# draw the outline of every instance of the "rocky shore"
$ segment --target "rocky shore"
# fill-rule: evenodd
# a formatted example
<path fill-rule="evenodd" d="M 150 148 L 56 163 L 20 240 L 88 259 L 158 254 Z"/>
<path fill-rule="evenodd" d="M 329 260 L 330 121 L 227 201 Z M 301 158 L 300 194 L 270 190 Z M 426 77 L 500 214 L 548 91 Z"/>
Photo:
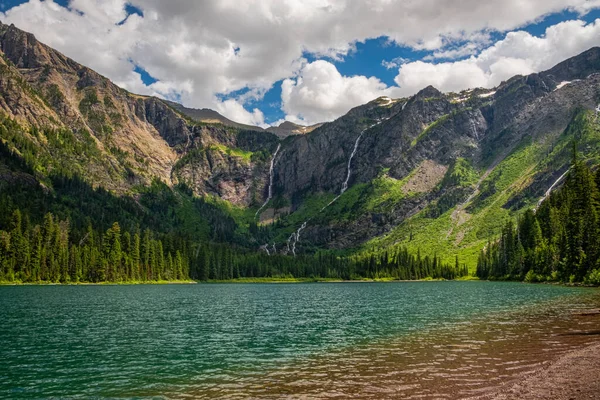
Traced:
<path fill-rule="evenodd" d="M 496 392 L 479 398 L 479 400 L 495 400 L 532 399 L 565 400 L 596 399 L 600 398 L 600 331 L 589 331 L 582 334 L 598 337 L 598 343 L 579 350 L 568 353 L 550 365 Z"/>

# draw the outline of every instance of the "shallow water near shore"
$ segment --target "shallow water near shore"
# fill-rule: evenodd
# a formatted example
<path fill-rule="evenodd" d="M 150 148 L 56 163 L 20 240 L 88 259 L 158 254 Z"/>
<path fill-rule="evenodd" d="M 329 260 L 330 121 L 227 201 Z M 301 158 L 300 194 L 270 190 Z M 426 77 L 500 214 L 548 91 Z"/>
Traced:
<path fill-rule="evenodd" d="M 311 398 L 469 398 L 484 394 L 501 384 L 531 372 L 573 349 L 600 341 L 600 317 L 575 315 L 576 311 L 600 307 L 600 291 L 594 289 L 493 282 L 400 282 L 394 283 L 242 284 L 135 286 L 38 286 L 0 287 L 0 397 L 11 398 L 190 398 L 306 397 Z"/>

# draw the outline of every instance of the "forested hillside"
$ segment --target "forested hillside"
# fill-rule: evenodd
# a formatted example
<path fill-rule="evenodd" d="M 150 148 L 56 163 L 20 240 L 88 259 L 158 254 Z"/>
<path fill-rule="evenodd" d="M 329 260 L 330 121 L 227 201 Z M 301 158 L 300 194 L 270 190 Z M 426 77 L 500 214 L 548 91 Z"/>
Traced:
<path fill-rule="evenodd" d="M 525 280 L 529 282 L 557 281 L 570 282 L 581 282 L 600 285 L 600 188 L 600 169 L 597 164 L 595 175 L 586 163 L 578 158 L 575 150 L 572 163 L 562 188 L 550 194 L 548 198 L 540 204 L 537 210 L 528 209 L 515 224 L 511 220 L 504 226 L 500 239 L 489 243 L 479 256 L 477 268 L 477 276 L 483 279 L 496 279 Z"/>

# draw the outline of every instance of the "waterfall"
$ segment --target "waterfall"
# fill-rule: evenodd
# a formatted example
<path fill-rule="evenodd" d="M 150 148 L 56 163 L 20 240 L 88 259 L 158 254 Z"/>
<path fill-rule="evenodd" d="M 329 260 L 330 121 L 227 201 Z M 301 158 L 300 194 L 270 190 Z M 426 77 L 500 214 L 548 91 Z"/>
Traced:
<path fill-rule="evenodd" d="M 300 235 L 302 231 L 306 228 L 308 221 L 305 221 L 297 231 L 290 236 L 291 241 L 292 239 L 292 243 L 291 250 L 293 255 L 296 256 L 296 245 L 300 238 Z M 289 238 L 288 240 L 288 248 L 289 246 Z"/>
<path fill-rule="evenodd" d="M 261 249 L 263 249 L 267 254 L 269 256 L 271 255 L 269 250 L 268 248 L 268 244 L 266 244 L 262 246 Z"/>
<path fill-rule="evenodd" d="M 346 178 L 342 186 L 340 193 L 330 202 L 326 206 L 321 209 L 321 212 L 337 201 L 344 193 L 348 188 L 349 181 L 351 177 L 352 173 L 351 167 L 352 161 L 356 153 L 361 140 L 365 132 L 370 129 L 380 124 L 384 121 L 388 120 L 390 118 L 384 118 L 369 126 L 362 131 L 360 133 L 355 142 L 353 150 L 348 160 L 347 167 L 347 173 Z"/>
<path fill-rule="evenodd" d="M 322 212 L 327 208 L 338 200 L 348 188 L 349 181 L 352 174 L 351 166 L 353 158 L 356 154 L 358 147 L 363 136 L 365 132 L 380 124 L 384 121 L 389 120 L 389 117 L 378 120 L 376 123 L 369 126 L 361 131 L 355 142 L 353 150 L 348 160 L 347 167 L 347 175 L 340 192 L 335 198 L 319 211 Z M 287 245 L 287 250 L 289 254 L 290 250 L 295 257 L 296 254 L 296 245 L 300 238 L 300 234 L 306 227 L 310 219 L 305 221 L 299 229 L 288 238 Z"/>
<path fill-rule="evenodd" d="M 291 252 L 295 257 L 296 255 L 296 245 L 299 241 L 301 232 L 306 228 L 308 223 L 310 219 L 306 221 L 305 221 L 297 231 L 291 234 L 287 241 L 287 253 Z"/>
<path fill-rule="evenodd" d="M 543 202 L 549 197 L 551 193 L 555 188 L 565 177 L 568 173 L 569 173 L 570 169 L 569 167 L 566 172 L 561 175 L 550 187 L 544 194 L 544 195 L 538 202 L 535 208 L 534 209 L 535 212 Z"/>
<path fill-rule="evenodd" d="M 403 104 L 402 108 L 402 112 L 403 111 L 408 103 L 408 101 L 407 101 Z"/>
<path fill-rule="evenodd" d="M 256 213 L 255 217 L 259 215 L 260 213 L 269 202 L 272 198 L 273 193 L 272 191 L 273 187 L 274 173 L 273 175 L 276 158 L 281 147 L 281 144 L 278 144 L 277 148 L 271 160 L 269 172 L 269 178 L 268 195 L 266 200 Z"/>
<path fill-rule="evenodd" d="M 344 193 L 348 188 L 348 184 L 351 176 L 352 171 L 351 170 L 351 164 L 354 157 L 356 153 L 361 139 L 364 133 L 368 128 L 367 128 L 360 133 L 355 142 L 353 150 L 348 160 L 347 169 L 347 175 L 342 187 L 340 195 Z"/>

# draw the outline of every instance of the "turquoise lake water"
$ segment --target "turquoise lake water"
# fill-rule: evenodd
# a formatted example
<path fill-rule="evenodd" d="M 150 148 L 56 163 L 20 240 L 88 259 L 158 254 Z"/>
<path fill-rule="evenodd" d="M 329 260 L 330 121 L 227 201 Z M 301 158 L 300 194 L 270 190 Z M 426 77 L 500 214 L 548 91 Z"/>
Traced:
<path fill-rule="evenodd" d="M 490 328 L 492 322 L 521 327 L 534 319 L 539 324 L 561 315 L 583 303 L 597 301 L 597 291 L 544 285 L 480 282 L 400 282 L 392 283 L 244 284 L 151 285 L 117 286 L 0 286 L 0 397 L 15 399 L 46 398 L 90 398 L 279 397 L 306 394 L 315 398 L 331 389 L 341 397 L 370 397 L 359 384 L 364 380 L 377 380 L 380 373 L 407 372 L 407 359 L 419 366 L 421 358 L 433 357 L 428 350 L 450 342 L 462 331 L 463 344 L 473 342 L 467 353 L 479 351 L 495 332 L 505 332 L 504 328 Z M 339 375 L 323 376 L 336 368 L 347 369 Z M 472 339 L 486 331 L 487 339 Z M 369 361 L 385 357 L 379 364 Z M 403 374 L 409 384 L 413 377 Z M 387 367 L 379 373 L 375 367 Z M 381 375 L 382 389 L 386 379 Z M 523 324 L 512 323 L 522 318 Z"/>

